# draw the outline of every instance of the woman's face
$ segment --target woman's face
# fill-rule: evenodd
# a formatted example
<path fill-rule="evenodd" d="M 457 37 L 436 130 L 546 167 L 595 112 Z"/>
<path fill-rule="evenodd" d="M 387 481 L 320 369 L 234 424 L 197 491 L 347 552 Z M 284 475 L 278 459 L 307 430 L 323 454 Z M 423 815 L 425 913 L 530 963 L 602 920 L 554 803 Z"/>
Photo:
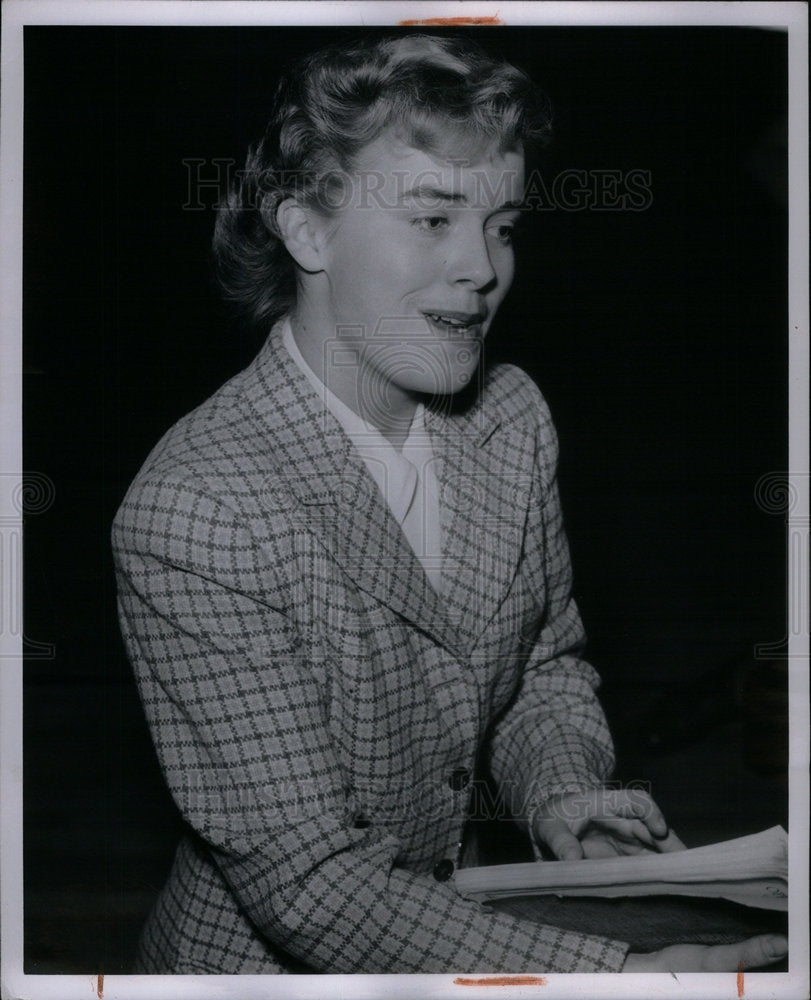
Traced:
<path fill-rule="evenodd" d="M 455 393 L 467 384 L 479 364 L 483 341 L 514 276 L 512 232 L 518 218 L 524 182 L 522 153 L 487 153 L 475 162 L 439 159 L 385 136 L 369 144 L 361 154 L 344 203 L 330 223 L 323 253 L 326 304 L 325 320 L 334 336 L 334 357 L 325 357 L 327 368 L 340 363 L 359 365 L 363 391 L 377 394 L 391 392 L 441 394 Z"/>

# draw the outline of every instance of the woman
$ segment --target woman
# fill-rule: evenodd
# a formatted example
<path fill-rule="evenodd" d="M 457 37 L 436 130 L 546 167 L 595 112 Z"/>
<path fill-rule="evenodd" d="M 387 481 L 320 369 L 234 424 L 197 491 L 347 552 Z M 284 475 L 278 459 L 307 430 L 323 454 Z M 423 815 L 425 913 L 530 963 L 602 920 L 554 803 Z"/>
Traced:
<path fill-rule="evenodd" d="M 146 461 L 121 506 L 113 531 L 122 627 L 164 774 L 189 828 L 141 940 L 138 971 L 197 973 L 521 971 L 593 971 L 750 968 L 783 956 L 783 939 L 762 938 L 729 948 L 676 947 L 651 955 L 629 955 L 626 944 L 485 911 L 454 892 L 452 871 L 475 858 L 475 827 L 467 820 L 483 777 L 495 779 L 540 856 L 586 857 L 682 847 L 649 796 L 603 790 L 612 765 L 611 740 L 594 692 L 599 679 L 580 655 L 584 636 L 570 592 L 570 567 L 555 483 L 556 441 L 546 404 L 520 370 L 483 362 L 484 339 L 513 278 L 512 233 L 520 215 L 525 159 L 549 132 L 547 105 L 524 74 L 465 40 L 412 35 L 320 51 L 290 72 L 279 88 L 270 124 L 219 216 L 214 246 L 224 289 L 269 334 L 255 362 L 169 431 Z"/>

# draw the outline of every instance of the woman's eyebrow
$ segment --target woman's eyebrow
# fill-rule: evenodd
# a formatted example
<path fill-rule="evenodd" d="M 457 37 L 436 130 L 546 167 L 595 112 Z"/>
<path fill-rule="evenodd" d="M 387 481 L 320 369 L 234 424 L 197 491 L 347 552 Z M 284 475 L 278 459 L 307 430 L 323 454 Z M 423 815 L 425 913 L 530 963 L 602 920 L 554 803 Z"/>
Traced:
<path fill-rule="evenodd" d="M 398 196 L 397 201 L 401 202 L 409 200 L 423 200 L 433 202 L 445 202 L 461 204 L 467 204 L 467 196 L 461 193 L 455 193 L 431 186 L 427 185 L 419 185 L 404 192 Z"/>

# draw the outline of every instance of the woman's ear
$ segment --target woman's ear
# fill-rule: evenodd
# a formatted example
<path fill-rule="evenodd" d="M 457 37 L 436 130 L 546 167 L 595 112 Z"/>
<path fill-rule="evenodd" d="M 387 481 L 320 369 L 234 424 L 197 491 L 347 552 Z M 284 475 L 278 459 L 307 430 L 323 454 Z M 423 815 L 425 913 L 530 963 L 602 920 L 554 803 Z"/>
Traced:
<path fill-rule="evenodd" d="M 307 272 L 314 273 L 322 270 L 320 228 L 312 217 L 312 213 L 293 198 L 287 198 L 280 203 L 276 210 L 275 226 L 286 248 L 298 265 Z"/>

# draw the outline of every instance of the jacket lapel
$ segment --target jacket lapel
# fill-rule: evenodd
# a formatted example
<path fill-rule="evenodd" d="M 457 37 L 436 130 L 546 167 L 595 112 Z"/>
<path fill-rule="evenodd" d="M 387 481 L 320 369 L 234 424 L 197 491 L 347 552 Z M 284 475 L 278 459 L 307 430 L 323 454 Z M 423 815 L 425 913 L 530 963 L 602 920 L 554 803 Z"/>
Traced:
<path fill-rule="evenodd" d="M 436 638 L 455 653 L 465 644 L 465 637 L 449 618 L 443 602 L 430 583 L 419 561 L 368 472 L 360 456 L 352 449 L 347 456 L 344 482 L 352 484 L 345 497 L 336 504 L 336 553 L 339 561 L 360 588 L 380 600 L 413 624 Z"/>
<path fill-rule="evenodd" d="M 485 629 L 508 592 L 517 570 L 523 545 L 525 524 L 531 492 L 535 437 L 523 421 L 503 420 L 478 400 L 466 413 L 445 418 L 435 414 L 426 423 L 434 441 L 439 463 L 443 542 L 443 596 L 447 613 L 472 646 Z"/>
<path fill-rule="evenodd" d="M 282 345 L 278 326 L 272 333 L 253 365 L 246 387 L 246 400 L 265 427 L 268 445 L 275 454 L 286 484 L 302 504 L 296 514 L 303 528 L 312 533 L 357 586 L 429 634 L 456 655 L 470 644 L 470 635 L 448 616 L 445 603 L 435 592 L 412 549 L 347 435 L 313 390 Z"/>

